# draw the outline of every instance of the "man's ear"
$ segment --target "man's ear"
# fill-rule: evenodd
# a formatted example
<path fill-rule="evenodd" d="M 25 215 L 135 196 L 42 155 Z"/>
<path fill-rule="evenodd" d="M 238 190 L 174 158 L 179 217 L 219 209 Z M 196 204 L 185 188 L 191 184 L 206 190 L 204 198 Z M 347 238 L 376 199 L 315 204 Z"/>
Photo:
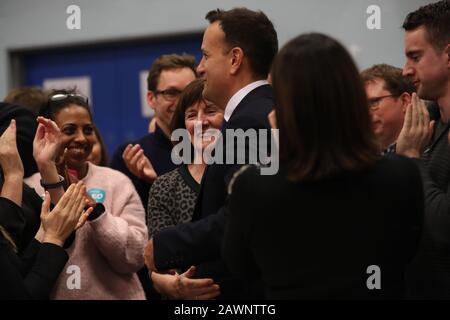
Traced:
<path fill-rule="evenodd" d="M 244 58 L 244 54 L 243 50 L 239 47 L 235 47 L 231 49 L 231 66 L 230 73 L 233 75 L 237 73 L 241 67 L 243 63 Z"/>
<path fill-rule="evenodd" d="M 411 101 L 412 95 L 407 92 L 403 92 L 400 96 L 399 98 L 402 104 L 402 112 L 405 113 L 406 113 L 407 106 L 411 103 Z"/>
<path fill-rule="evenodd" d="M 154 105 L 155 103 L 156 97 L 152 90 L 151 92 L 150 90 L 148 91 L 147 92 L 147 104 L 148 104 L 150 108 L 155 109 Z"/>

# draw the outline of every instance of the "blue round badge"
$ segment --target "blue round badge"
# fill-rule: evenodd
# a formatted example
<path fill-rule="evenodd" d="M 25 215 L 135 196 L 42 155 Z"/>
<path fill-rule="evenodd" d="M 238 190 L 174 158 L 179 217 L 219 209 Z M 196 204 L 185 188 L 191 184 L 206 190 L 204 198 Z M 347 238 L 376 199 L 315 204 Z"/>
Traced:
<path fill-rule="evenodd" d="M 103 203 L 105 199 L 106 195 L 105 191 L 101 189 L 93 188 L 95 189 L 90 189 L 87 191 L 90 196 L 98 203 Z"/>

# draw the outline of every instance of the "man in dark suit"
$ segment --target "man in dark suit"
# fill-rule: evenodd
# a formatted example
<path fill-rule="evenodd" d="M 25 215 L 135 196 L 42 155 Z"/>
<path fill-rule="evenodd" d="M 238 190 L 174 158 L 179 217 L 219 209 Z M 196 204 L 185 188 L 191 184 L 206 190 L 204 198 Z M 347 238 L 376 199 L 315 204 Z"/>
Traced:
<path fill-rule="evenodd" d="M 249 163 L 249 149 L 258 152 L 260 144 L 250 142 L 239 145 L 237 149 L 232 146 L 232 139 L 226 139 L 227 129 L 232 132 L 263 129 L 271 130 L 267 117 L 273 106 L 272 90 L 266 81 L 272 61 L 278 49 L 277 35 L 273 25 L 264 13 L 251 11 L 245 8 L 236 8 L 228 11 L 216 10 L 207 13 L 206 18 L 210 23 L 204 34 L 202 45 L 203 57 L 197 70 L 205 79 L 204 97 L 224 109 L 224 122 L 222 128 L 224 162 L 231 149 L 235 151 L 241 147 L 245 149 L 245 159 L 237 160 L 235 152 L 232 163 L 216 163 L 208 166 L 203 177 L 199 196 L 194 213 L 193 222 L 162 230 L 153 236 L 146 248 L 145 256 L 147 266 L 152 270 L 162 270 L 199 264 L 197 277 L 211 277 L 221 286 L 221 298 L 261 298 L 262 294 L 255 282 L 238 281 L 230 276 L 221 258 L 221 247 L 226 217 L 225 210 L 227 186 L 231 178 L 243 163 Z"/>

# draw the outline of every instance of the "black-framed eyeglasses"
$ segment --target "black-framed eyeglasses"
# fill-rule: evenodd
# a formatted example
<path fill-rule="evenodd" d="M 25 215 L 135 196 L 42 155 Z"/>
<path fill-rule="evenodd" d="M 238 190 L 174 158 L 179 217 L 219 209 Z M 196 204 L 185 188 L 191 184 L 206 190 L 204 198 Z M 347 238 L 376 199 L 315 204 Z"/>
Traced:
<path fill-rule="evenodd" d="M 380 102 L 384 99 L 390 97 L 397 97 L 397 95 L 390 94 L 392 95 L 388 95 L 382 96 L 369 98 L 368 100 L 368 104 L 371 109 L 375 109 L 378 108 Z"/>
<path fill-rule="evenodd" d="M 56 101 L 54 102 L 62 101 L 70 97 L 74 97 L 79 99 L 87 104 L 89 104 L 88 102 L 88 98 L 80 94 L 74 93 L 66 94 L 62 93 L 58 93 L 51 96 L 49 97 L 50 101 Z"/>
<path fill-rule="evenodd" d="M 178 98 L 182 91 L 179 90 L 174 88 L 170 88 L 168 89 L 159 91 L 159 90 L 154 91 L 155 95 L 159 95 L 160 94 L 167 100 L 174 100 Z"/>

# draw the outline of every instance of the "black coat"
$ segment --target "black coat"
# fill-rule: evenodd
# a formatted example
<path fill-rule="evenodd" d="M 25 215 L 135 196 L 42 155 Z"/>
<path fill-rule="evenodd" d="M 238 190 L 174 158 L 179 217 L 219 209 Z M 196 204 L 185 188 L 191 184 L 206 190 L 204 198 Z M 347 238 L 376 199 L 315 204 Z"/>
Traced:
<path fill-rule="evenodd" d="M 32 240 L 22 257 L 20 257 L 14 253 L 11 247 L 4 237 L 0 233 L 0 300 L 47 299 L 59 275 L 63 269 L 68 259 L 68 256 L 64 249 L 53 244 L 47 243 L 40 244 L 37 240 Z"/>
<path fill-rule="evenodd" d="M 34 237 L 40 226 L 40 216 L 42 203 L 42 199 L 38 196 L 34 190 L 25 184 L 23 184 L 22 197 L 22 204 L 20 208 L 17 204 L 6 198 L 0 197 L 0 223 L 9 233 L 18 247 L 20 253 L 23 251 Z M 2 184 L 2 179 L 0 176 L 0 189 Z"/>
<path fill-rule="evenodd" d="M 417 251 L 423 217 L 424 202 L 419 171 L 410 159 L 394 156 L 381 159 L 375 167 L 361 172 L 350 172 L 317 182 L 292 182 L 288 180 L 286 170 L 282 167 L 277 175 L 261 175 L 258 169 L 251 167 L 241 173 L 233 183 L 224 241 L 224 258 L 232 271 L 245 277 L 260 275 L 264 282 L 268 299 L 344 299 L 403 298 L 405 290 L 405 269 Z M 367 268 L 373 265 L 380 267 L 380 290 L 368 288 L 367 281 L 374 272 Z"/>
<path fill-rule="evenodd" d="M 24 210 L 12 202 L 5 198 L 0 198 L 0 223 L 5 231 L 8 233 L 20 250 L 20 256 L 15 253 L 12 246 L 0 231 L 0 300 L 35 299 L 48 299 L 50 293 L 60 273 L 68 260 L 68 256 L 65 250 L 58 246 L 48 243 L 42 244 L 32 238 L 36 232 L 34 229 L 40 225 L 36 221 L 35 212 L 40 212 L 40 210 L 33 210 L 32 206 L 40 202 L 38 196 L 34 194 L 34 190 L 24 186 L 24 202 L 23 206 L 30 207 Z M 34 204 L 25 200 L 35 197 Z M 26 246 L 26 250 L 20 247 Z"/>

